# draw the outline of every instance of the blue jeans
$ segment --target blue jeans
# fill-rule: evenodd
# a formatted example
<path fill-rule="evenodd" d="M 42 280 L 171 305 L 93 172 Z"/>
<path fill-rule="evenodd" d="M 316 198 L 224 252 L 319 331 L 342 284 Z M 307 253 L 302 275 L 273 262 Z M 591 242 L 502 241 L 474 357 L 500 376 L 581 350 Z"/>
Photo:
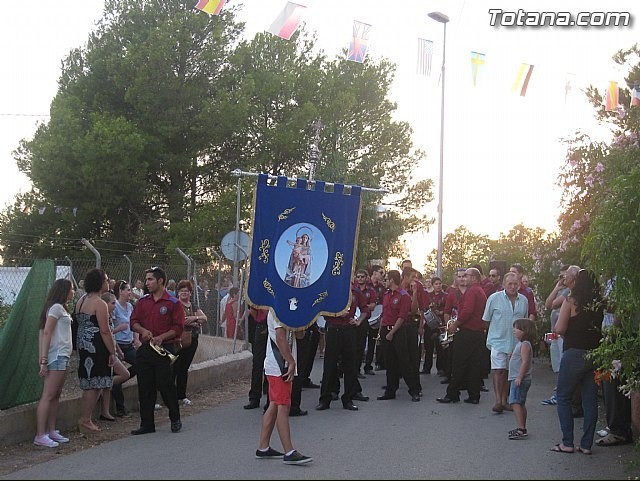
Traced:
<path fill-rule="evenodd" d="M 587 350 L 570 348 L 564 351 L 560 365 L 557 387 L 557 410 L 563 437 L 562 444 L 567 447 L 574 447 L 574 421 L 571 403 L 572 393 L 580 385 L 582 400 L 582 405 L 584 413 L 583 424 L 583 434 L 579 446 L 584 449 L 591 449 L 594 437 L 598 415 L 597 385 L 594 379 L 594 369 L 593 362 L 585 357 Z"/>

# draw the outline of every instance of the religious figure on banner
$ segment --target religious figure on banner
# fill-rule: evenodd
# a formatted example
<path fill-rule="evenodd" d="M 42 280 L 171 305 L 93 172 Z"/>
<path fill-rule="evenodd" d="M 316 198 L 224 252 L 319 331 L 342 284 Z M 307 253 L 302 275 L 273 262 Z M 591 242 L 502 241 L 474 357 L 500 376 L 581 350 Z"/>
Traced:
<path fill-rule="evenodd" d="M 299 234 L 304 229 L 311 230 L 307 227 L 301 227 L 296 234 L 296 239 L 295 243 L 289 240 L 285 241 L 292 247 L 284 282 L 293 287 L 298 288 L 308 287 L 310 282 L 310 273 L 312 257 L 311 248 L 311 237 L 306 233 Z"/>

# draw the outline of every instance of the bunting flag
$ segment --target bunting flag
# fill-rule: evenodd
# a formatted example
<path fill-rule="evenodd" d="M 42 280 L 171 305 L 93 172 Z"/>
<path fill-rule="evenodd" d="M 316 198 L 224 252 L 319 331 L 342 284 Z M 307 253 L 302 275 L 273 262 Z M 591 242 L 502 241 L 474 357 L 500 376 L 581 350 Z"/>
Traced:
<path fill-rule="evenodd" d="M 618 100 L 619 96 L 618 83 L 614 81 L 610 81 L 606 92 L 605 99 L 605 110 L 609 112 L 616 110 L 619 102 Z"/>
<path fill-rule="evenodd" d="M 287 2 L 286 6 L 272 24 L 268 31 L 274 35 L 278 36 L 286 40 L 289 40 L 298 27 L 301 20 L 302 13 L 306 7 L 306 6 L 291 2 Z"/>
<path fill-rule="evenodd" d="M 567 102 L 567 100 L 570 94 L 571 94 L 575 87 L 575 74 L 567 72 L 565 78 L 565 88 L 564 86 L 565 94 L 565 105 Z"/>
<path fill-rule="evenodd" d="M 417 73 L 420 75 L 430 76 L 431 72 L 432 59 L 433 49 L 433 41 L 421 38 L 418 38 L 418 46 L 417 69 Z"/>
<path fill-rule="evenodd" d="M 46 209 L 46 207 L 40 207 L 38 210 L 39 214 L 42 215 L 45 213 Z"/>
<path fill-rule="evenodd" d="M 473 51 L 471 51 L 471 58 L 472 78 L 473 86 L 476 86 L 479 79 L 480 70 L 481 66 L 485 64 L 485 54 Z"/>
<path fill-rule="evenodd" d="M 77 207 L 74 207 L 72 210 L 72 211 L 74 218 L 77 214 L 77 209 L 78 211 Z"/>
<path fill-rule="evenodd" d="M 534 66 L 526 63 L 522 63 L 519 70 L 514 83 L 513 88 L 513 93 L 519 93 L 519 96 L 525 97 L 533 70 Z"/>
<path fill-rule="evenodd" d="M 353 30 L 353 37 L 348 49 L 347 60 L 354 61 L 362 64 L 365 60 L 368 49 L 369 37 L 371 25 L 355 20 L 354 19 Z"/>
<path fill-rule="evenodd" d="M 289 187 L 287 177 L 279 176 L 275 185 L 267 185 L 267 174 L 259 174 L 254 198 L 252 232 L 246 293 L 247 302 L 256 308 L 269 309 L 279 323 L 297 330 L 307 327 L 323 315 L 338 316 L 347 312 L 350 305 L 352 273 L 355 267 L 355 248 L 357 241 L 360 216 L 360 187 L 334 184 L 333 192 L 326 192 L 326 182 L 315 181 L 311 187 L 306 179 L 297 179 L 295 187 Z"/>
<path fill-rule="evenodd" d="M 205 12 L 211 15 L 219 15 L 226 1 L 227 0 L 199 0 L 195 7 L 197 9 Z"/>
<path fill-rule="evenodd" d="M 640 82 L 636 82 L 634 86 L 631 90 L 631 97 L 630 106 L 636 106 L 640 105 Z"/>

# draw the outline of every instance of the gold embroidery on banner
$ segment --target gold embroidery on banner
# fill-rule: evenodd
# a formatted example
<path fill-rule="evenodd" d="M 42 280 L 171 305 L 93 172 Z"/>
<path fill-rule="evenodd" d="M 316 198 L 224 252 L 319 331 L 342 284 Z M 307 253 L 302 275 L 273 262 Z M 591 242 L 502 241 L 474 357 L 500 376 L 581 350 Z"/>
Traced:
<path fill-rule="evenodd" d="M 328 297 L 328 293 L 329 292 L 325 291 L 321 293 L 320 293 L 317 299 L 313 302 L 312 307 L 321 302 L 327 297 Z"/>
<path fill-rule="evenodd" d="M 271 283 L 266 279 L 263 281 L 263 285 L 266 290 L 273 296 L 275 297 L 275 296 Z"/>
<path fill-rule="evenodd" d="M 278 221 L 284 220 L 287 219 L 289 214 L 295 210 L 295 207 L 291 207 L 293 208 L 288 208 L 278 215 Z"/>
<path fill-rule="evenodd" d="M 269 261 L 269 253 L 270 243 L 269 239 L 263 239 L 261 242 L 261 247 L 260 245 L 259 250 L 261 253 L 258 259 L 263 261 L 266 265 Z"/>
<path fill-rule="evenodd" d="M 334 260 L 334 265 L 332 269 L 332 275 L 335 276 L 339 276 L 341 273 L 341 267 L 344 263 L 343 255 L 342 253 L 338 251 L 335 255 Z"/>
<path fill-rule="evenodd" d="M 333 232 L 335 228 L 335 224 L 332 220 L 332 219 L 328 217 L 323 213 L 322 212 L 322 216 L 325 221 L 327 225 L 331 230 Z"/>

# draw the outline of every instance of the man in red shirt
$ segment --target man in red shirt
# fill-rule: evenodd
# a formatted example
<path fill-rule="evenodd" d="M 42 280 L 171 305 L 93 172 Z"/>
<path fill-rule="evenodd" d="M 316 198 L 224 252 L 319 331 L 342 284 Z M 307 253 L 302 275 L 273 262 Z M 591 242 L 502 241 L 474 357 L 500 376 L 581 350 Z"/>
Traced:
<path fill-rule="evenodd" d="M 387 273 L 389 291 L 384 294 L 380 336 L 383 342 L 384 356 L 386 368 L 386 386 L 384 395 L 378 397 L 378 400 L 384 400 L 395 399 L 401 376 L 409 388 L 412 401 L 416 402 L 420 401 L 420 386 L 418 374 L 408 349 L 409 335 L 407 323 L 414 322 L 410 319 L 411 307 L 411 298 L 407 292 L 401 288 L 401 276 L 399 271 L 393 269 Z"/>
<path fill-rule="evenodd" d="M 455 343 L 453 352 L 452 375 L 445 397 L 437 398 L 438 402 L 444 403 L 459 402 L 460 391 L 465 385 L 468 392 L 468 398 L 463 401 L 474 405 L 479 403 L 483 371 L 483 358 L 485 347 L 485 325 L 482 319 L 487 298 L 481 286 L 481 274 L 476 268 L 468 268 L 464 274 L 468 286 L 460 301 L 457 318 L 448 329 L 450 333 L 454 332 L 459 329 L 455 336 Z"/>
<path fill-rule="evenodd" d="M 182 427 L 176 389 L 172 374 L 171 361 L 168 355 L 160 355 L 150 344 L 162 347 L 166 352 L 175 353 L 183 331 L 185 320 L 185 314 L 181 303 L 165 289 L 166 275 L 162 269 L 155 267 L 145 270 L 145 285 L 149 293 L 138 300 L 131 315 L 130 321 L 131 329 L 139 334 L 141 345 L 136 354 L 136 366 L 138 377 L 138 388 L 141 423 L 140 428 L 130 432 L 134 435 L 155 432 L 154 409 L 158 390 L 169 411 L 172 432 L 178 432 Z"/>
<path fill-rule="evenodd" d="M 363 322 L 367 322 L 369 311 L 366 298 L 353 284 L 351 288 L 352 300 L 348 312 L 341 316 L 323 316 L 326 322 L 325 345 L 325 355 L 323 365 L 323 374 L 319 402 L 315 409 L 320 411 L 328 409 L 333 398 L 332 393 L 339 389 L 340 384 L 338 370 L 338 362 L 341 362 L 344 380 L 344 391 L 341 398 L 344 409 L 354 411 L 359 410 L 352 400 L 368 401 L 368 397 L 362 395 L 357 376 L 358 363 L 356 359 L 357 347 L 357 325 Z M 356 308 L 360 308 L 360 316 L 356 320 L 355 315 Z"/>

